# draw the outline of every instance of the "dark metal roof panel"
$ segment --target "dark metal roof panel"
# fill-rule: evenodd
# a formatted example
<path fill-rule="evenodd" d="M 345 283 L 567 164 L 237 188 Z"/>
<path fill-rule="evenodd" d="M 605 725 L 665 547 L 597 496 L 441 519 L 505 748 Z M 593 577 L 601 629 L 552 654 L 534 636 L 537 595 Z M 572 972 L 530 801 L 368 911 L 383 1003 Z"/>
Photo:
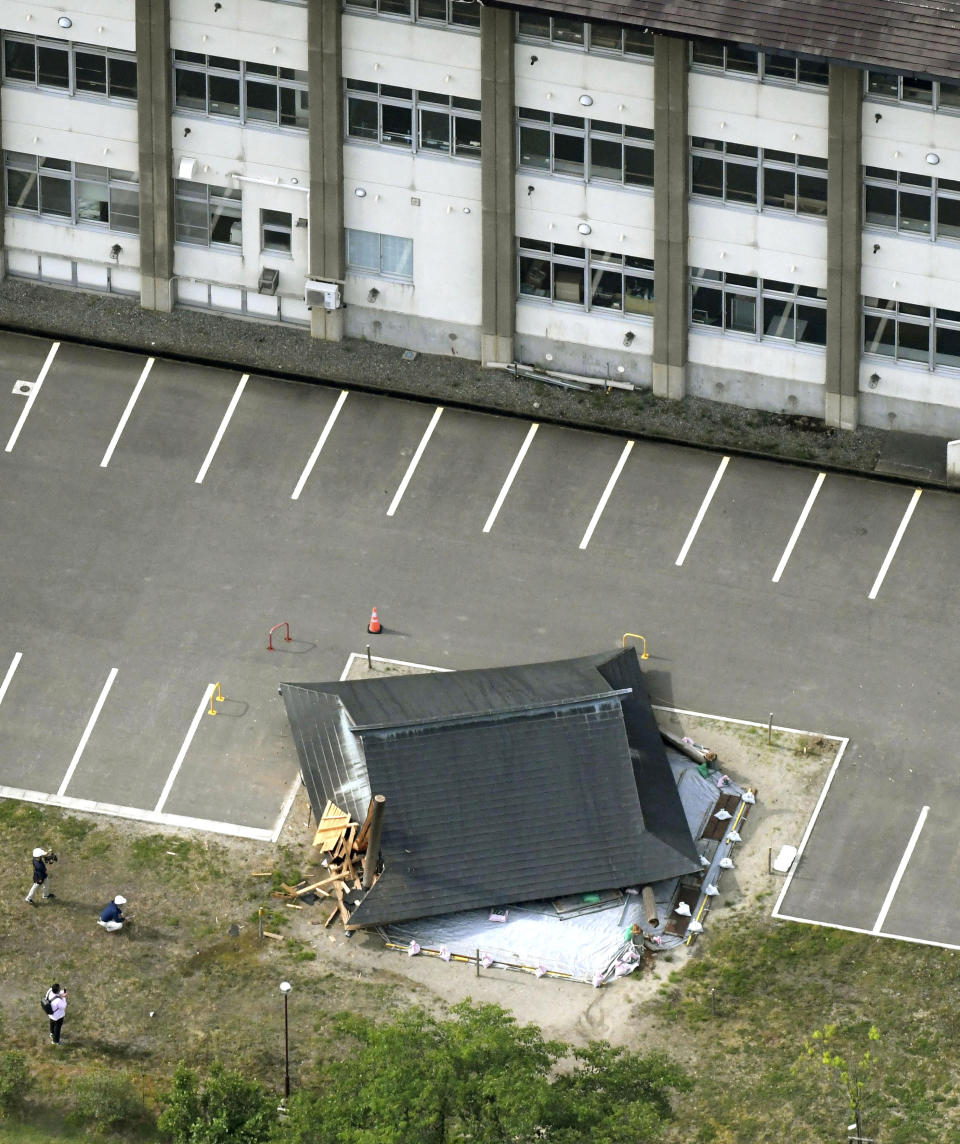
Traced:
<path fill-rule="evenodd" d="M 685 36 L 700 36 L 737 42 L 763 48 L 931 76 L 960 77 L 960 0 L 812 0 L 799 4 L 792 0 L 640 0 L 623 3 L 598 0 L 517 0 L 509 4 L 488 0 L 490 5 L 551 12 L 575 17 L 645 26 L 656 32 Z"/>

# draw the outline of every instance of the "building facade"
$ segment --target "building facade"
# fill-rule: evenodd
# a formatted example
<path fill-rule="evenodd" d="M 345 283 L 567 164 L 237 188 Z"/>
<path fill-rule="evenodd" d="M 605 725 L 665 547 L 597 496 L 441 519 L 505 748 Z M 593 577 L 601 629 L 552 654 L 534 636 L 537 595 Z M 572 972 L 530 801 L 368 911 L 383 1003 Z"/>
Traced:
<path fill-rule="evenodd" d="M 827 0 L 814 0 L 791 24 L 774 4 L 740 3 L 740 25 L 727 4 L 481 3 L 452 0 L 0 0 L 3 59 L 0 123 L 4 167 L 2 273 L 75 288 L 137 296 L 148 309 L 203 308 L 250 320 L 299 324 L 321 339 L 353 337 L 492 363 L 522 361 L 585 376 L 629 381 L 667 397 L 695 395 L 756 408 L 809 415 L 845 429 L 863 425 L 960 437 L 960 2 L 940 6 L 937 26 L 918 30 L 914 3 L 900 4 L 905 36 L 890 27 L 888 5 L 863 3 L 853 34 L 830 25 Z"/>

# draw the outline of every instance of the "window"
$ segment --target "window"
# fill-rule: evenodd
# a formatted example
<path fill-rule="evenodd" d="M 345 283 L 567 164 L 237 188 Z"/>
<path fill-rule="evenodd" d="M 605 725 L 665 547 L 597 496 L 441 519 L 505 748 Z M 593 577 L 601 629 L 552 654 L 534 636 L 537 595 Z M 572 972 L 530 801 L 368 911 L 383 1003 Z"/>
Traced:
<path fill-rule="evenodd" d="M 906 75 L 874 71 L 867 71 L 864 78 L 865 94 L 869 99 L 901 102 L 914 106 L 951 113 L 960 113 L 960 82 L 937 81 L 916 78 Z"/>
<path fill-rule="evenodd" d="M 240 250 L 242 240 L 241 191 L 183 180 L 175 180 L 175 238 L 177 242 L 206 246 L 218 246 Z"/>
<path fill-rule="evenodd" d="M 99 225 L 111 230 L 137 234 L 139 227 L 138 176 L 133 172 L 8 151 L 4 153 L 6 200 L 8 209 L 33 212 L 42 216 L 77 223 Z"/>
<path fill-rule="evenodd" d="M 929 369 L 947 368 L 960 369 L 960 311 L 942 308 L 935 308 L 874 297 L 864 297 L 863 353 L 924 365 Z"/>
<path fill-rule="evenodd" d="M 470 28 L 480 28 L 480 4 L 473 0 L 345 0 L 345 10 L 358 10 L 420 22 L 442 24 Z"/>
<path fill-rule="evenodd" d="M 260 214 L 261 236 L 261 249 L 265 252 L 287 254 L 291 254 L 292 222 L 292 217 L 290 213 L 266 209 L 261 209 Z"/>
<path fill-rule="evenodd" d="M 360 273 L 413 282 L 413 239 L 357 230 L 346 229 L 346 260 L 348 269 Z"/>
<path fill-rule="evenodd" d="M 242 61 L 228 58 L 174 50 L 174 104 L 178 110 L 205 116 L 228 118 L 240 123 L 251 124 L 260 123 L 276 127 L 306 130 L 309 126 L 309 101 L 306 71 Z"/>
<path fill-rule="evenodd" d="M 522 169 L 568 175 L 585 181 L 604 180 L 630 186 L 653 187 L 654 174 L 653 131 L 649 129 L 520 107 L 518 111 L 518 165 Z"/>
<path fill-rule="evenodd" d="M 826 293 L 824 289 L 742 275 L 726 274 L 704 268 L 690 268 L 690 294 L 691 322 L 694 327 L 713 327 L 722 331 L 751 335 L 758 339 L 773 339 L 822 347 L 826 345 Z"/>
<path fill-rule="evenodd" d="M 694 37 L 691 43 L 691 64 L 695 69 L 719 70 L 739 75 L 748 75 L 762 82 L 817 86 L 826 86 L 828 82 L 828 63 L 818 59 L 801 59 L 786 54 L 762 52 L 755 48 Z"/>
<path fill-rule="evenodd" d="M 864 179 L 864 225 L 907 233 L 928 235 L 934 240 L 960 240 L 960 181 L 943 179 L 875 167 L 866 167 Z"/>
<path fill-rule="evenodd" d="M 542 298 L 554 303 L 567 303 L 588 311 L 614 312 L 652 316 L 654 293 L 653 261 L 645 258 L 520 238 L 518 242 L 518 294 L 521 299 Z"/>
<path fill-rule="evenodd" d="M 827 160 L 819 158 L 709 139 L 694 136 L 691 140 L 691 194 L 767 209 L 825 217 L 827 209 Z"/>
<path fill-rule="evenodd" d="M 590 23 L 568 17 L 552 16 L 535 12 L 522 12 L 517 15 L 517 35 L 520 39 L 547 43 L 559 46 L 600 53 L 626 54 L 647 57 L 653 57 L 653 32 L 638 26 L 627 26 L 606 22 Z"/>
<path fill-rule="evenodd" d="M 354 80 L 346 80 L 346 132 L 348 139 L 401 147 L 415 151 L 437 153 L 462 159 L 479 159 L 481 152 L 480 101 L 476 100 Z"/>
<path fill-rule="evenodd" d="M 137 95 L 137 65 L 135 54 L 83 45 L 3 34 L 3 82 L 23 84 L 45 89 L 59 90 L 68 94 L 136 101 Z"/>

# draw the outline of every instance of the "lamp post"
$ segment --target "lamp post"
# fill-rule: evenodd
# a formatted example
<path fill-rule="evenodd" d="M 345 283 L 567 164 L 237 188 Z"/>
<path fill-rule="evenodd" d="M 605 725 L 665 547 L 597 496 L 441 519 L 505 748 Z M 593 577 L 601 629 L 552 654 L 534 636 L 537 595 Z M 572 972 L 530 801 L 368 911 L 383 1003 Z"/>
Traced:
<path fill-rule="evenodd" d="M 288 997 L 292 987 L 288 981 L 282 981 L 279 987 L 283 996 L 284 1008 L 284 1056 L 285 1060 L 284 1071 L 284 1100 L 288 1100 L 290 1093 L 289 1050 Z"/>

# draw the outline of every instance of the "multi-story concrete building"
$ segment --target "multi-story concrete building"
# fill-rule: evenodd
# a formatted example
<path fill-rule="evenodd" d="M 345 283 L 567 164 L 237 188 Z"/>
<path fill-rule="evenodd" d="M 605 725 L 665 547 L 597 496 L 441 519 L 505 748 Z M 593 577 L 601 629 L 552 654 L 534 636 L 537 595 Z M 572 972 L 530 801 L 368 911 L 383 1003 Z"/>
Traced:
<path fill-rule="evenodd" d="M 477 2 L 444 0 L 0 0 L 3 58 L 0 121 L 4 167 L 2 265 L 6 274 L 86 289 L 137 295 L 145 308 L 202 307 L 253 320 L 304 324 L 318 339 L 351 336 L 492 362 L 531 361 L 578 374 L 631 381 L 666 396 L 698 395 L 758 408 L 807 414 L 844 428 L 861 424 L 960 437 L 960 1 L 814 0 L 793 9 L 765 0 Z"/>

